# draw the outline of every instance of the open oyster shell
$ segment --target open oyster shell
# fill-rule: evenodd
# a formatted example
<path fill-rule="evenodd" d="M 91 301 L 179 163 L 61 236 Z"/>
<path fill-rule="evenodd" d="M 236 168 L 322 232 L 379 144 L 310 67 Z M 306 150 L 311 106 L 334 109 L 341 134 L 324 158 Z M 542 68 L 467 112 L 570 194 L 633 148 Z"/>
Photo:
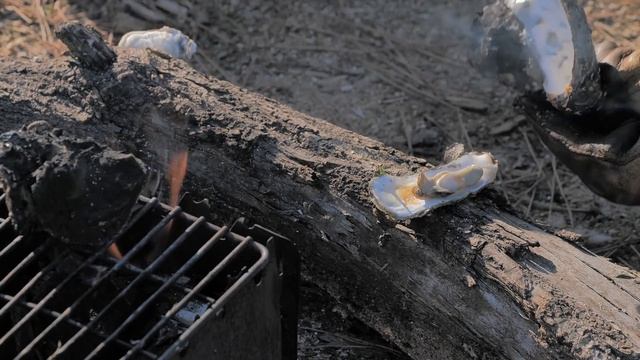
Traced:
<path fill-rule="evenodd" d="M 600 86 L 600 76 L 598 63 L 585 13 L 575 0 L 501 0 L 484 9 L 482 22 L 487 33 L 483 43 L 483 55 L 494 58 L 490 61 L 512 63 L 510 73 L 517 73 L 517 81 L 522 81 L 523 73 L 526 73 L 527 85 L 535 88 L 540 81 L 549 101 L 559 110 L 579 114 L 595 109 L 603 96 Z M 517 68 L 519 64 L 524 66 Z"/>
<path fill-rule="evenodd" d="M 494 181 L 497 171 L 498 163 L 490 153 L 481 153 L 473 152 L 463 155 L 447 164 L 429 169 L 424 169 L 416 174 L 405 176 L 394 176 L 386 175 L 374 178 L 370 183 L 370 191 L 373 202 L 377 208 L 396 220 L 404 220 L 422 216 L 438 207 L 462 200 L 471 194 L 476 193 Z"/>
<path fill-rule="evenodd" d="M 179 30 L 165 26 L 159 29 L 143 31 L 134 31 L 126 33 L 121 39 L 118 44 L 119 47 L 134 48 L 149 48 L 165 54 L 175 58 L 184 59 L 191 59 L 197 50 L 197 44 Z"/>

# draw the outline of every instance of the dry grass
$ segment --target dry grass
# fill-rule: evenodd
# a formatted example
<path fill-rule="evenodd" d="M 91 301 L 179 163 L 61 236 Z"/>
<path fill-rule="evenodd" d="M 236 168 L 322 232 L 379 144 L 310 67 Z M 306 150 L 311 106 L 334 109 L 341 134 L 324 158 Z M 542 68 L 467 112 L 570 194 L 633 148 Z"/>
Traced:
<path fill-rule="evenodd" d="M 66 0 L 50 2 L 43 0 L 28 1 L 24 0 L 3 0 L 3 6 L 0 10 L 0 43 L 4 45 L 0 46 L 0 57 L 51 57 L 60 56 L 66 49 L 65 45 L 54 37 L 53 31 L 56 25 L 72 20 L 81 20 L 87 23 L 94 25 L 83 13 L 74 11 Z"/>
<path fill-rule="evenodd" d="M 40 1 L 5 0 L 5 5 L 2 11 L 2 26 L 0 30 L 0 41 L 3 45 L 0 49 L 0 56 L 15 56 L 19 57 L 36 56 L 51 57 L 60 55 L 65 49 L 62 43 L 54 39 L 52 28 L 56 24 L 70 19 L 65 12 L 66 6 L 59 2 L 49 5 L 45 5 Z"/>

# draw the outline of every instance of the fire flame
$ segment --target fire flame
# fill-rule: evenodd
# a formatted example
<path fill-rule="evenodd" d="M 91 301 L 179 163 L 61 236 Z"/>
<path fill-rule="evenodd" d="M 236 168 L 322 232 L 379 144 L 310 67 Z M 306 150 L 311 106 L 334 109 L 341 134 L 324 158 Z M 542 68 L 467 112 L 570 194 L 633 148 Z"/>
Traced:
<path fill-rule="evenodd" d="M 188 162 L 188 150 L 181 150 L 171 155 L 166 174 L 167 180 L 169 184 L 169 205 L 173 207 L 177 206 L 179 201 L 179 197 L 186 174 Z M 146 260 L 150 262 L 158 256 L 167 246 L 170 241 L 170 235 L 173 224 L 173 220 L 167 223 L 152 251 L 146 256 Z"/>
<path fill-rule="evenodd" d="M 167 179 L 169 183 L 169 205 L 173 207 L 178 206 L 179 197 L 186 174 L 188 162 L 188 151 L 182 150 L 173 154 L 170 158 L 166 174 Z M 155 250 L 151 252 L 149 258 L 154 258 L 167 244 L 169 240 L 169 235 L 173 222 L 172 220 L 167 225 L 163 232 L 163 234 L 159 243 Z M 109 246 L 107 251 L 110 255 L 119 260 L 123 258 L 123 256 L 116 243 Z"/>
<path fill-rule="evenodd" d="M 188 162 L 188 151 L 182 150 L 171 156 L 167 172 L 170 194 L 169 201 L 169 205 L 173 207 L 178 205 L 179 196 L 186 174 Z"/>
<path fill-rule="evenodd" d="M 112 243 L 107 250 L 108 254 L 115 258 L 119 260 L 123 258 L 123 256 L 116 243 Z"/>

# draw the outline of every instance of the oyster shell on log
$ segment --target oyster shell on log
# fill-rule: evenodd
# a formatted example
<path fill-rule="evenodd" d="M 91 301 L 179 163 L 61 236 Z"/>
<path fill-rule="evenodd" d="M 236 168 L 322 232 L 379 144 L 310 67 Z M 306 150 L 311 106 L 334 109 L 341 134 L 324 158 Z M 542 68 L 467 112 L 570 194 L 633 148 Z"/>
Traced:
<path fill-rule="evenodd" d="M 135 48 L 143 49 L 148 48 L 157 51 L 175 58 L 184 59 L 191 59 L 197 50 L 197 44 L 191 39 L 179 30 L 165 26 L 159 29 L 143 31 L 134 31 L 124 34 L 118 44 L 118 47 Z"/>
<path fill-rule="evenodd" d="M 476 193 L 494 181 L 497 171 L 498 163 L 490 153 L 470 152 L 446 164 L 429 169 L 423 169 L 419 173 L 406 176 L 396 176 L 384 175 L 373 179 L 370 183 L 370 191 L 373 202 L 377 208 L 396 220 L 404 220 L 422 216 L 434 209 L 463 199 L 472 194 Z"/>

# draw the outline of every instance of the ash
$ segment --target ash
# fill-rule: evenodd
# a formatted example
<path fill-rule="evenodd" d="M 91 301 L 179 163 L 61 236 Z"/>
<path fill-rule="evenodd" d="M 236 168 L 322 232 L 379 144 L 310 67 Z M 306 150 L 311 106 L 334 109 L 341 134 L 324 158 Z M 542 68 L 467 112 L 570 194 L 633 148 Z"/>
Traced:
<path fill-rule="evenodd" d="M 61 130 L 52 128 L 48 123 L 41 121 L 31 124 L 18 131 L 11 131 L 0 135 L 0 181 L 7 195 L 7 203 L 15 226 L 23 235 L 42 230 L 66 244 L 83 249 L 92 250 L 106 243 L 125 225 L 145 181 L 144 164 L 132 155 L 114 151 L 89 139 L 79 139 L 62 134 Z"/>

